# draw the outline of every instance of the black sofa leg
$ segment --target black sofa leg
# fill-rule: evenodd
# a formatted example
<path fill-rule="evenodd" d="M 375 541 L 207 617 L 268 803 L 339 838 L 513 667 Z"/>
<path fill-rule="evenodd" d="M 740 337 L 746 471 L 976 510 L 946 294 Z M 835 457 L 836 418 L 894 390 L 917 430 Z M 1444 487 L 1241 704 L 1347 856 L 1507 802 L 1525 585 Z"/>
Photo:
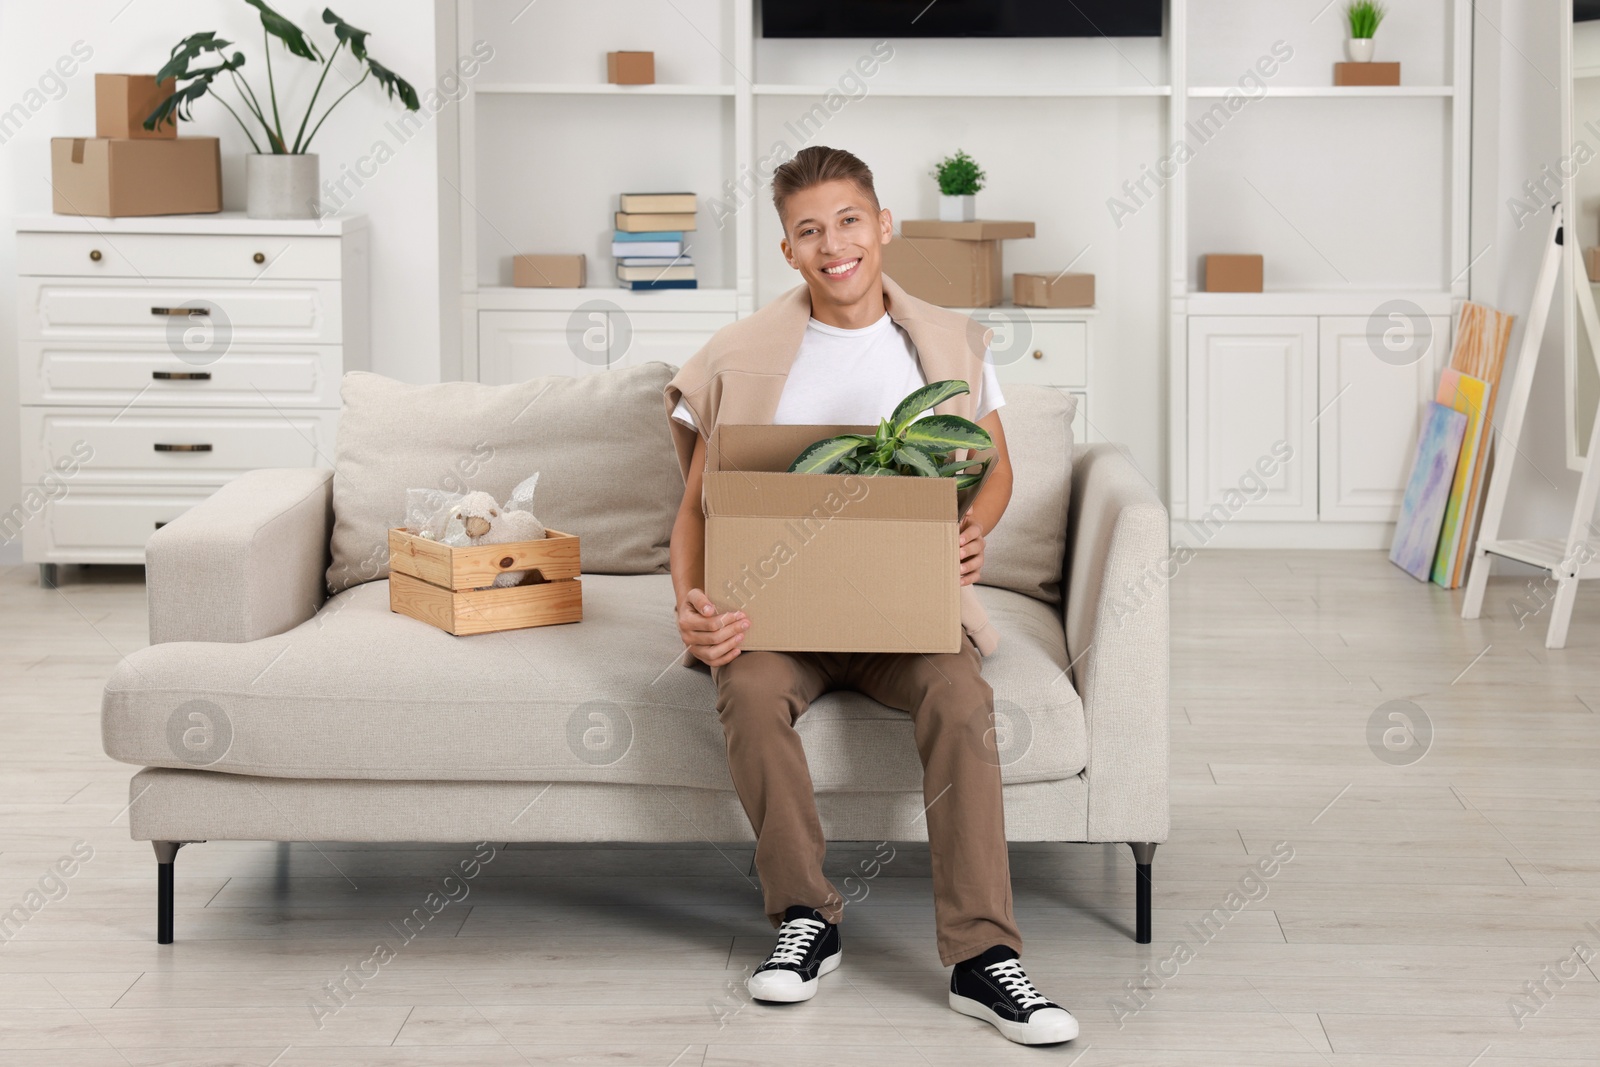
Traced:
<path fill-rule="evenodd" d="M 1150 944 L 1152 940 L 1152 880 L 1151 869 L 1156 843 L 1130 843 L 1136 863 L 1136 924 L 1135 939 L 1137 944 Z"/>
<path fill-rule="evenodd" d="M 157 938 L 158 944 L 173 944 L 174 888 L 174 863 L 176 854 L 183 842 L 152 841 L 158 864 L 158 897 Z"/>

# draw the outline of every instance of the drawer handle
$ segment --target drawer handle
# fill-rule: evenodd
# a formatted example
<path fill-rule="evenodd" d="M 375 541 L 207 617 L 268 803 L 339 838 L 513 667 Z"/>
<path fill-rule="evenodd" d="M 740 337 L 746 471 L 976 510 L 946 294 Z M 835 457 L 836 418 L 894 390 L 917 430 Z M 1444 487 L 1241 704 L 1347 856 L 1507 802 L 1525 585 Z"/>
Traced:
<path fill-rule="evenodd" d="M 1044 354 L 1042 350 L 1034 350 L 1032 354 L 1033 358 L 1038 359 L 1044 358 Z"/>
<path fill-rule="evenodd" d="M 154 443 L 154 450 L 158 452 L 212 452 L 213 446 L 209 443 L 187 444 Z"/>
<path fill-rule="evenodd" d="M 212 376 L 211 372 L 202 371 L 190 372 L 166 371 L 156 370 L 152 372 L 152 379 L 165 381 L 178 380 L 206 381 L 211 380 Z"/>
<path fill-rule="evenodd" d="M 167 317 L 209 317 L 209 309 L 204 307 L 192 308 L 151 307 L 151 315 Z"/>
<path fill-rule="evenodd" d="M 99 262 L 102 260 L 103 256 L 101 251 L 97 249 L 92 249 L 89 253 L 89 257 L 92 262 Z"/>
<path fill-rule="evenodd" d="M 258 251 L 252 255 L 252 259 L 254 263 L 259 265 L 265 263 L 266 258 L 264 253 Z"/>

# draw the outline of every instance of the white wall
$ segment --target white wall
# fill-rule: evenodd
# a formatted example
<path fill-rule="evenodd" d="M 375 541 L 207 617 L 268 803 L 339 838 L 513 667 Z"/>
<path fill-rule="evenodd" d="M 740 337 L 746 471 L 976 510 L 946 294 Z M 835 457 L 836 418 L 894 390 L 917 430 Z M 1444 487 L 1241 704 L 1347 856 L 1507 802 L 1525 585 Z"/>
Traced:
<path fill-rule="evenodd" d="M 15 241 L 11 218 L 17 213 L 50 211 L 49 140 L 55 136 L 93 136 L 93 84 L 95 72 L 156 72 L 178 40 L 194 32 L 216 30 L 246 53 L 249 79 L 259 95 L 265 93 L 261 27 L 251 7 L 227 0 L 74 0 L 70 3 L 24 3 L 0 2 L 0 112 L 20 102 L 32 113 L 0 146 L 0 405 L 0 511 L 9 508 L 19 494 L 16 346 Z M 438 381 L 441 376 L 441 338 L 456 343 L 455 302 L 441 302 L 441 263 L 452 264 L 453 251 L 438 225 L 445 197 L 455 196 L 439 179 L 439 138 L 453 155 L 452 108 L 446 107 L 403 144 L 384 125 L 404 112 L 370 80 L 341 104 L 314 143 L 325 181 L 376 156 L 377 141 L 386 140 L 393 156 L 358 182 L 346 179 L 343 212 L 367 214 L 371 220 L 373 370 L 412 382 Z M 434 0 L 341 0 L 336 9 L 349 23 L 370 31 L 369 53 L 424 92 L 435 87 L 453 59 L 449 16 L 436 15 Z M 240 128 L 215 101 L 203 100 L 195 108 L 196 122 L 179 127 L 182 133 L 221 137 L 225 209 L 244 209 L 244 154 L 251 150 Z M 281 106 L 308 99 L 317 71 L 275 47 L 273 61 Z M 309 33 L 320 47 L 332 44 L 334 34 L 319 18 L 325 4 L 286 0 L 275 6 Z M 58 57 L 72 57 L 74 45 L 91 56 L 68 79 L 52 80 Z M 0 562 L 20 562 L 20 540 L 0 549 Z M 318 103 L 318 114 L 341 79 L 332 74 Z M 342 68 L 358 78 L 358 66 L 345 54 Z"/>
<path fill-rule="evenodd" d="M 1509 391 L 1547 232 L 1547 216 L 1517 219 L 1507 205 L 1509 198 L 1523 196 L 1522 184 L 1539 178 L 1541 165 L 1553 167 L 1569 149 L 1561 146 L 1559 20 L 1570 17 L 1570 3 L 1559 0 L 1479 0 L 1476 6 L 1474 122 L 1473 255 L 1483 254 L 1471 273 L 1471 299 L 1517 316 L 1502 382 L 1502 397 L 1495 421 L 1502 425 L 1506 414 L 1504 394 Z M 1511 537 L 1565 537 L 1579 477 L 1566 468 L 1561 313 L 1553 304 L 1544 338 L 1502 534 Z"/>

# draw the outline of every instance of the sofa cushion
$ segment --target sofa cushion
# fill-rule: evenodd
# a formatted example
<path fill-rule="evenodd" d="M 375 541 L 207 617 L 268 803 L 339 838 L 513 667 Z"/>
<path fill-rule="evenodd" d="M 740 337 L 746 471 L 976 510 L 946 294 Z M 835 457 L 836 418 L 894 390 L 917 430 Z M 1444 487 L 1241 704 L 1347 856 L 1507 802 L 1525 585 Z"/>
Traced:
<path fill-rule="evenodd" d="M 1012 590 L 1053 605 L 1061 602 L 1062 567 L 1065 556 L 1073 445 L 1072 426 L 1076 408 L 1076 397 L 1062 389 L 1017 383 L 1004 386 L 1006 403 L 999 409 L 1013 471 L 1012 496 L 998 526 L 987 536 L 980 584 Z"/>
<path fill-rule="evenodd" d="M 541 474 L 532 507 L 544 525 L 580 536 L 582 570 L 587 573 L 641 574 L 667 571 L 671 528 L 685 488 L 660 401 L 675 368 L 663 362 L 650 363 L 578 377 L 548 376 L 502 387 L 463 382 L 415 386 L 365 371 L 345 374 L 341 390 L 343 404 L 334 463 L 332 561 L 326 576 L 331 593 L 388 575 L 387 530 L 403 521 L 406 489 L 486 490 L 503 501 L 516 484 L 537 470 Z"/>
<path fill-rule="evenodd" d="M 290 778 L 569 781 L 732 789 L 709 673 L 679 665 L 682 646 L 672 621 L 673 592 L 669 575 L 585 576 L 583 622 L 459 638 L 389 610 L 387 581 L 365 583 L 338 594 L 313 619 L 281 635 L 241 644 L 175 642 L 145 647 L 122 660 L 105 688 L 102 713 L 104 751 L 132 764 Z M 1036 600 L 999 589 L 980 589 L 979 595 L 1002 634 L 999 650 L 982 665 L 1001 716 L 1003 778 L 1008 782 L 1049 781 L 1077 775 L 1086 763 L 1083 709 L 1070 681 L 1060 615 Z M 917 790 L 921 781 L 910 718 L 851 690 L 821 695 L 800 723 L 816 789 L 825 792 Z"/>

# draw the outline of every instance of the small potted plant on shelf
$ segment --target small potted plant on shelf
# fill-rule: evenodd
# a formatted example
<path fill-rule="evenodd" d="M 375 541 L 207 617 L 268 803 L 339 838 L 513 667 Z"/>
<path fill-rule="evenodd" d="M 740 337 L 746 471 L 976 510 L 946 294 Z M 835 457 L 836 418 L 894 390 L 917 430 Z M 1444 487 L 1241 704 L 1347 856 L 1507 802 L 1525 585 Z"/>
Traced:
<path fill-rule="evenodd" d="M 943 221 L 972 221 L 975 217 L 975 194 L 983 188 L 985 173 L 974 160 L 959 148 L 956 153 L 943 159 L 932 172 L 940 188 L 939 218 Z"/>
<path fill-rule="evenodd" d="M 308 152 L 313 139 L 330 112 L 370 76 L 393 98 L 398 97 L 407 110 L 419 110 L 419 98 L 412 85 L 370 56 L 365 45 L 369 33 L 348 24 L 329 9 L 324 9 L 321 19 L 332 27 L 337 42 L 325 56 L 297 25 L 269 7 L 263 0 L 243 0 L 261 14 L 267 95 L 262 99 L 239 72 L 246 62 L 243 52 L 225 53 L 233 44 L 210 31 L 187 36 L 176 45 L 156 80 L 176 79 L 175 89 L 142 124 L 149 130 L 176 117 L 188 121 L 193 103 L 209 92 L 236 119 L 255 152 L 247 157 L 247 216 L 253 218 L 318 218 L 318 157 Z M 290 112 L 291 140 L 281 119 L 271 60 L 272 42 L 275 37 L 289 54 L 323 66 L 297 130 Z M 319 95 L 337 56 L 345 47 L 365 68 L 357 80 L 341 75 L 348 84 L 312 125 L 311 119 Z M 265 149 L 237 110 L 216 92 L 212 82 L 225 74 L 232 81 L 241 106 L 264 135 Z"/>
<path fill-rule="evenodd" d="M 1346 43 L 1348 59 L 1353 62 L 1369 62 L 1373 60 L 1375 32 L 1386 14 L 1383 4 L 1374 0 L 1350 0 L 1345 9 L 1350 32 L 1350 36 Z"/>

